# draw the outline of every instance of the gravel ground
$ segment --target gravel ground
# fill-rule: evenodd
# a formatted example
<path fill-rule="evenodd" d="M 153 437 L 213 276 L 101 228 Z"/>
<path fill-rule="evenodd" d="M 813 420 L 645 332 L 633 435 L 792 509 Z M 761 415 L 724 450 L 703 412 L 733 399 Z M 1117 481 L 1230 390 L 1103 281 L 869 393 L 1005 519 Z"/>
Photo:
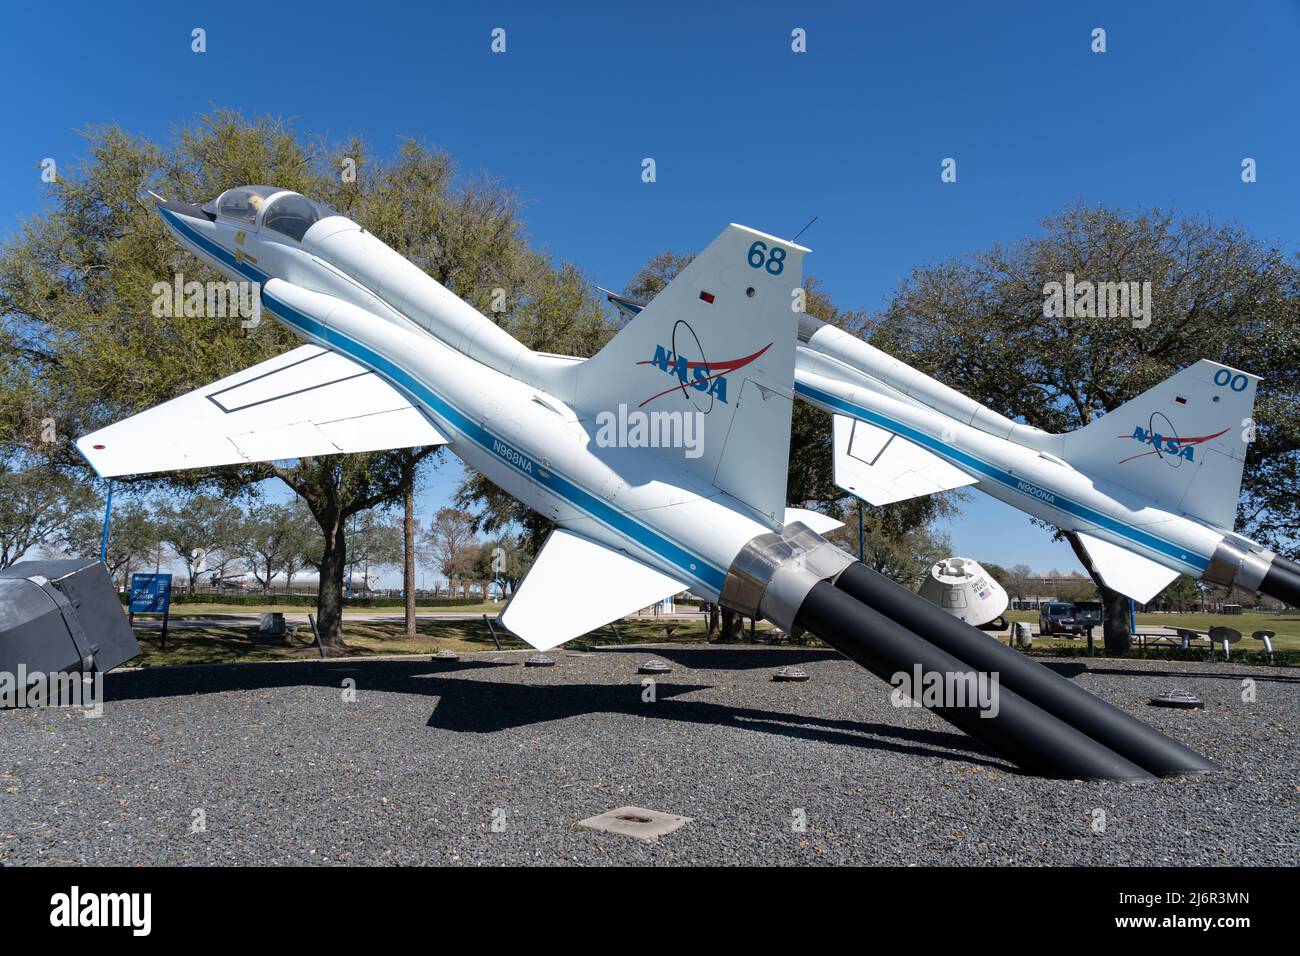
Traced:
<path fill-rule="evenodd" d="M 590 864 L 872 864 L 1295 865 L 1300 858 L 1300 678 L 1295 672 L 1218 663 L 1054 661 L 1049 665 L 1219 762 L 1225 772 L 1139 784 L 1056 781 L 1025 776 L 925 711 L 890 707 L 887 686 L 833 652 L 795 649 L 646 646 L 554 655 L 554 668 L 524 668 L 524 653 L 468 654 L 455 666 L 408 659 L 161 668 L 107 675 L 105 715 L 97 719 L 50 710 L 0 711 L 0 862 L 12 864 L 500 864 L 572 862 Z M 693 821 L 655 843 L 579 828 L 576 821 L 627 804 L 687 816 Z M 1203 712 L 1149 708 L 1145 697 L 1176 686 L 1190 689 L 1207 702 Z M 651 654 L 674 665 L 648 703 L 635 667 Z M 812 674 L 807 684 L 774 683 L 772 673 L 794 663 Z M 1256 679 L 1256 701 L 1241 701 L 1245 677 Z M 192 833 L 195 810 L 202 810 L 206 829 Z M 343 700 L 347 680 L 355 681 L 356 700 Z M 1105 813 L 1104 831 L 1093 832 L 1098 810 Z"/>

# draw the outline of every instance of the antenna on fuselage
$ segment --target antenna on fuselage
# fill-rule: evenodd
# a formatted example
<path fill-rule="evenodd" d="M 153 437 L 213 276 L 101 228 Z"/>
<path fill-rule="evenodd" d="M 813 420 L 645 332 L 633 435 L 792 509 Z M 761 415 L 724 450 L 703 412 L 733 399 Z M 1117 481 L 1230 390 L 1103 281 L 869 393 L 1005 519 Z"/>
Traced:
<path fill-rule="evenodd" d="M 797 242 L 798 238 L 806 231 L 817 221 L 818 217 L 814 216 L 801 230 L 792 237 L 791 242 Z"/>

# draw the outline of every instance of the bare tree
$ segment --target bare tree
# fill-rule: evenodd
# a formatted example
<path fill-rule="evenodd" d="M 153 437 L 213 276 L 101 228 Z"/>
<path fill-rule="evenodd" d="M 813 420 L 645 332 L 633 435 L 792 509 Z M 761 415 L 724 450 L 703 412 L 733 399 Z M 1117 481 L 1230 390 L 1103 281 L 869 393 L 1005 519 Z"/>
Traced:
<path fill-rule="evenodd" d="M 466 511 L 445 506 L 437 512 L 425 534 L 427 549 L 441 573 L 448 578 L 449 589 L 454 593 L 454 583 L 473 575 L 474 564 L 480 550 L 480 544 L 474 533 L 474 516 Z"/>

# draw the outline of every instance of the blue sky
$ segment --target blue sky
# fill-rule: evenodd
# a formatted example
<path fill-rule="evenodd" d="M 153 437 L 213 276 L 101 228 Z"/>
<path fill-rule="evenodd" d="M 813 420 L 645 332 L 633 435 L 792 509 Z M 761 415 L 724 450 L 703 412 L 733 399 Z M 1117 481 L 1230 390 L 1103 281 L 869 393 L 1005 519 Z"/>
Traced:
<path fill-rule="evenodd" d="M 157 138 L 212 106 L 279 115 L 332 140 L 359 133 L 382 155 L 411 135 L 450 149 L 467 173 L 490 172 L 523 195 L 532 240 L 605 285 L 620 286 L 651 254 L 700 249 L 730 220 L 786 236 L 819 217 L 802 240 L 813 248 L 807 267 L 843 307 L 878 309 L 911 268 L 1033 234 L 1037 219 L 1077 200 L 1127 206 L 1174 203 L 1184 212 L 1237 221 L 1264 240 L 1295 251 L 1300 190 L 1297 186 L 1300 8 L 1296 2 L 1182 3 L 673 4 L 420 4 L 416 9 L 318 0 L 310 4 L 175 3 L 26 5 L 6 10 L 0 53 L 11 80 L 5 148 L 0 155 L 0 228 L 5 232 L 44 203 L 37 165 L 46 156 L 66 164 L 84 152 L 77 129 L 109 122 Z M 1042 569 L 1078 567 L 1072 553 L 1019 513 L 976 493 L 947 529 L 959 554 Z M 444 501 L 459 469 L 445 463 L 421 499 L 426 511 Z M 1239 163 L 1248 155 L 1258 162 L 1258 183 L 1242 184 Z M 957 159 L 957 183 L 940 183 L 940 162 Z M 207 30 L 207 53 L 190 52 L 192 28 Z M 807 53 L 791 52 L 791 29 L 807 30 Z M 506 29 L 506 54 L 490 52 L 491 30 Z M 657 183 L 641 182 L 642 158 L 656 159 Z M 1089 50 L 1095 26 L 1107 31 L 1107 53 Z"/>

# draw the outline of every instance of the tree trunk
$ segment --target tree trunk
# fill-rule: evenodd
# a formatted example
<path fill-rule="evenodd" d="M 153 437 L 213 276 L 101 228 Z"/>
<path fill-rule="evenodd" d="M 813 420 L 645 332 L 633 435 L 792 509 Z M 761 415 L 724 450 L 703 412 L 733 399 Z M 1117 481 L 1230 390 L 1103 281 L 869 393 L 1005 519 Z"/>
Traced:
<path fill-rule="evenodd" d="M 1105 586 L 1090 560 L 1077 535 L 1072 532 L 1063 532 L 1063 536 L 1069 542 L 1077 557 L 1088 572 L 1099 592 L 1104 611 L 1103 637 L 1107 657 L 1127 657 L 1131 650 L 1131 625 L 1128 597 Z"/>
<path fill-rule="evenodd" d="M 1098 584 L 1104 609 L 1103 636 L 1107 657 L 1127 657 L 1131 650 L 1131 625 L 1130 600 L 1127 596 Z"/>
<path fill-rule="evenodd" d="M 416 604 L 415 581 L 414 490 L 414 476 L 407 483 L 404 490 L 404 576 L 405 612 L 405 634 L 409 639 L 416 636 L 415 608 Z"/>
<path fill-rule="evenodd" d="M 337 647 L 343 646 L 341 630 L 344 578 L 346 562 L 346 546 L 343 521 L 336 520 L 333 535 L 326 535 L 320 570 L 320 580 L 318 594 L 318 629 L 322 644 Z"/>
<path fill-rule="evenodd" d="M 741 643 L 744 639 L 744 619 L 742 615 L 727 608 L 721 608 L 721 628 L 718 641 L 722 643 Z"/>

